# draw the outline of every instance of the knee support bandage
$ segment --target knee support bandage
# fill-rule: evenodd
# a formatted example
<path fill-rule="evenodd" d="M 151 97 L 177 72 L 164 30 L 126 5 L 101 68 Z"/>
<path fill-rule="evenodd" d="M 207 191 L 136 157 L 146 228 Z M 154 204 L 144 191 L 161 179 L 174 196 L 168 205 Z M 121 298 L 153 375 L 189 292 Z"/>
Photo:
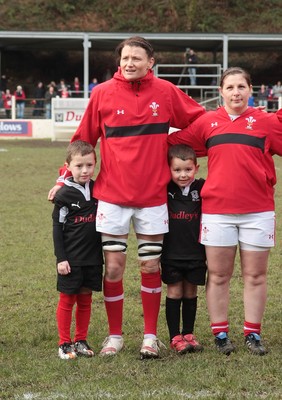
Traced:
<path fill-rule="evenodd" d="M 150 242 L 145 240 L 139 239 L 138 240 L 138 256 L 139 260 L 143 261 L 156 259 L 160 257 L 162 252 L 162 241 Z"/>
<path fill-rule="evenodd" d="M 102 246 L 104 251 L 121 252 L 125 254 L 127 249 L 127 239 L 121 238 L 116 238 L 104 235 L 102 235 Z"/>

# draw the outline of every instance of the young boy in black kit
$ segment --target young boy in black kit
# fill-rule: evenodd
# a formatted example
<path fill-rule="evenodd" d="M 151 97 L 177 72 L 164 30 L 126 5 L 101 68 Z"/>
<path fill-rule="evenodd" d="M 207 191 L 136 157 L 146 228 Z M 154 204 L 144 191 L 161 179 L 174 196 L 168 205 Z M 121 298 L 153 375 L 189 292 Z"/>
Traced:
<path fill-rule="evenodd" d="M 66 165 L 72 176 L 66 179 L 63 186 L 57 193 L 54 199 L 53 222 L 53 236 L 55 253 L 57 260 L 57 288 L 60 294 L 57 310 L 57 321 L 59 337 L 59 349 L 58 354 L 61 359 L 71 359 L 81 356 L 91 357 L 95 354 L 87 342 L 88 327 L 90 322 L 92 298 L 92 291 L 102 291 L 102 281 L 103 259 L 100 233 L 96 231 L 96 222 L 97 200 L 92 195 L 94 181 L 90 179 L 93 175 L 96 162 L 96 154 L 91 144 L 80 140 L 72 143 L 68 146 L 67 152 Z M 75 318 L 76 322 L 74 340 L 71 339 L 72 310 L 76 303 Z"/>
<path fill-rule="evenodd" d="M 182 144 L 169 147 L 168 159 L 172 178 L 168 186 L 169 231 L 164 237 L 163 250 L 161 259 L 162 271 L 162 281 L 167 284 L 166 315 L 170 338 L 170 347 L 180 354 L 188 352 L 204 350 L 193 334 L 197 307 L 197 285 L 205 285 L 206 267 L 205 247 L 198 242 L 200 228 L 201 210 L 201 190 L 204 184 L 204 179 L 194 179 L 199 168 L 195 153 L 191 148 Z M 180 334 L 180 316 L 182 308 L 182 330 Z"/>

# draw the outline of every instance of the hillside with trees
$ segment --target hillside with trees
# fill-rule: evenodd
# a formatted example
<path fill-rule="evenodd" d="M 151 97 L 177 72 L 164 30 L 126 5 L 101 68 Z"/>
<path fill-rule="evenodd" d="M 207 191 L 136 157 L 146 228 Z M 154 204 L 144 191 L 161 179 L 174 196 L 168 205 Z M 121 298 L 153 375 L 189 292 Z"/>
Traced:
<path fill-rule="evenodd" d="M 127 32 L 204 32 L 211 33 L 215 32 L 250 33 L 281 33 L 282 9 L 280 0 L 269 0 L 268 2 L 247 0 L 137 0 L 109 0 L 105 1 L 99 0 L 70 0 L 66 1 L 48 0 L 12 0 L 8 1 L 0 0 L 0 30 L 9 30 L 86 31 Z"/>

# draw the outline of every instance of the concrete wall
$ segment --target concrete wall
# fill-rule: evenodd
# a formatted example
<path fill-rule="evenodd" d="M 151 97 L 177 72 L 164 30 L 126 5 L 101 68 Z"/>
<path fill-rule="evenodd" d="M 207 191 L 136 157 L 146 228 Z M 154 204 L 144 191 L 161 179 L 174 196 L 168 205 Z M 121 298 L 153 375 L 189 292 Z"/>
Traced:
<path fill-rule="evenodd" d="M 31 120 L 32 124 L 32 137 L 38 139 L 52 138 L 53 134 L 53 121 L 50 119 L 46 119 L 48 120 Z"/>

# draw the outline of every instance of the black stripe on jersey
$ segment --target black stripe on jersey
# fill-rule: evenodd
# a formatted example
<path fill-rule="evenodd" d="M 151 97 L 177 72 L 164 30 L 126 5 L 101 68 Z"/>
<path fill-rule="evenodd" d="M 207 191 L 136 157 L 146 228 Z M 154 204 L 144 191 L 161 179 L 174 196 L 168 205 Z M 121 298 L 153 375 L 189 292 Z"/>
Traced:
<path fill-rule="evenodd" d="M 263 153 L 264 152 L 265 144 L 265 137 L 261 138 L 245 134 L 225 133 L 227 134 L 217 135 L 212 137 L 207 140 L 206 145 L 208 149 L 214 146 L 216 146 L 222 144 L 241 144 L 250 146 L 255 147 L 261 149 Z"/>
<path fill-rule="evenodd" d="M 168 133 L 169 129 L 169 122 L 165 122 L 165 123 L 146 124 L 131 126 L 124 126 L 110 127 L 106 125 L 105 126 L 106 138 L 121 137 L 139 136 L 146 135 L 159 134 Z"/>

